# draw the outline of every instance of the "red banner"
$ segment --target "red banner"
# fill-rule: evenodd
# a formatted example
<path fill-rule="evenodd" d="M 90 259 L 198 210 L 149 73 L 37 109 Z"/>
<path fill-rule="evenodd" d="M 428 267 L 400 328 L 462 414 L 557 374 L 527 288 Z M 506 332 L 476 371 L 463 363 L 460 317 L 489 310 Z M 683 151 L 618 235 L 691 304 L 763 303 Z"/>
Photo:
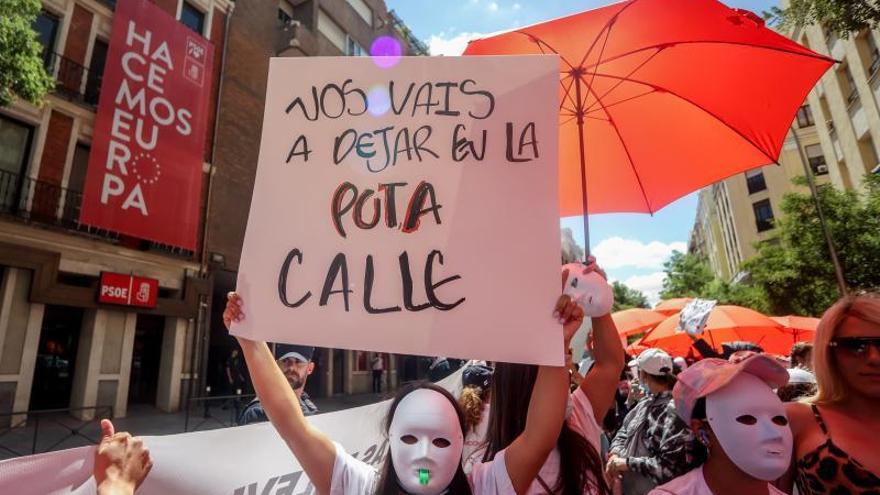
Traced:
<path fill-rule="evenodd" d="M 98 300 L 103 303 L 142 307 L 155 308 L 158 294 L 158 280 L 149 278 L 106 272 L 102 272 Z"/>
<path fill-rule="evenodd" d="M 102 84 L 82 205 L 80 221 L 85 224 L 141 238 L 192 250 L 196 248 L 200 210 L 203 155 L 210 101 L 213 48 L 209 42 L 147 0 L 119 0 L 116 5 L 111 40 Z"/>

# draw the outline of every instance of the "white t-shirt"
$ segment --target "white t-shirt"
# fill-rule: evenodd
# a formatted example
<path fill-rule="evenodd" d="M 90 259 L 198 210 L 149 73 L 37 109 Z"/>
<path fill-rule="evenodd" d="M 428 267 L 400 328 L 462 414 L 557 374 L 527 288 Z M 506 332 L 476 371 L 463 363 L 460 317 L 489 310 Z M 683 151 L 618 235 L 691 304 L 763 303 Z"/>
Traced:
<path fill-rule="evenodd" d="M 714 495 L 708 486 L 703 475 L 702 465 L 683 475 L 676 478 L 650 491 L 647 495 Z M 767 495 L 787 495 L 769 483 L 768 483 Z"/>
<path fill-rule="evenodd" d="M 465 437 L 462 454 L 462 467 L 465 474 L 470 474 L 472 470 L 473 465 L 481 461 L 485 449 L 484 445 L 488 428 L 489 417 L 490 413 L 490 405 L 487 401 L 483 406 L 480 421 L 475 428 L 469 431 Z"/>
<path fill-rule="evenodd" d="M 570 397 L 571 405 L 571 413 L 567 420 L 568 426 L 580 434 L 595 448 L 597 453 L 600 452 L 600 438 L 602 431 L 594 416 L 592 406 L 589 400 L 579 387 Z M 559 477 L 561 458 L 558 449 L 554 448 L 543 465 L 538 475 L 547 485 L 553 488 Z M 532 482 L 526 494 L 529 495 L 546 495 L 547 491 L 537 479 Z M 483 448 L 472 454 L 472 458 L 481 459 L 483 455 Z"/>
<path fill-rule="evenodd" d="M 336 443 L 336 458 L 333 469 L 330 492 L 331 495 L 374 495 L 379 479 L 379 474 L 376 469 L 360 460 L 356 459 L 345 451 L 340 445 Z M 506 466 L 503 450 L 495 456 L 494 461 L 479 463 L 474 466 L 472 473 L 468 478 L 474 495 L 509 495 L 515 493 Z"/>

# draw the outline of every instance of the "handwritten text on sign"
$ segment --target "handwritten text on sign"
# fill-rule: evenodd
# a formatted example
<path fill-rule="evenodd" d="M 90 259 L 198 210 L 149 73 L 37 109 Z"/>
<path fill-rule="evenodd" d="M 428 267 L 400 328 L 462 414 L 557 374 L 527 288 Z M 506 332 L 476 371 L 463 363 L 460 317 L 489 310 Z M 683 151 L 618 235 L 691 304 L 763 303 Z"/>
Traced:
<path fill-rule="evenodd" d="M 528 55 L 524 57 L 403 58 L 392 68 L 383 68 L 370 58 L 274 59 L 271 64 L 261 150 L 238 284 L 247 317 L 234 332 L 255 338 L 336 347 L 557 364 L 562 360 L 559 328 L 550 315 L 558 289 L 557 131 L 558 58 Z"/>

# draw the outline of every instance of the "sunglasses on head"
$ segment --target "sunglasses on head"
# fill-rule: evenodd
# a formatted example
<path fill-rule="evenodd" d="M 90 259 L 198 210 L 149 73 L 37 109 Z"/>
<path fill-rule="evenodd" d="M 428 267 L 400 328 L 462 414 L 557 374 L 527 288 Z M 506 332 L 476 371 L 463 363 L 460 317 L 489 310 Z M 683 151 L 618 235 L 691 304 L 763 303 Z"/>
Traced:
<path fill-rule="evenodd" d="M 855 356 L 863 356 L 867 355 L 869 347 L 875 347 L 880 353 L 880 337 L 842 337 L 842 338 L 833 338 L 829 344 L 831 348 L 846 352 Z"/>

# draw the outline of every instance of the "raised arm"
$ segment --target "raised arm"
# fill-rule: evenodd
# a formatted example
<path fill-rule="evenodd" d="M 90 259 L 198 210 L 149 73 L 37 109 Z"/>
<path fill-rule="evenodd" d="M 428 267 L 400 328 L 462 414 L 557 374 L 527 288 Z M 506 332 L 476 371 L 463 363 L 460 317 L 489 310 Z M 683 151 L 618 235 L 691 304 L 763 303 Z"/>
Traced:
<path fill-rule="evenodd" d="M 625 353 L 616 327 L 610 315 L 606 315 L 592 319 L 592 332 L 594 365 L 581 382 L 580 387 L 591 403 L 595 419 L 600 422 L 612 405 L 620 379 L 620 375 L 625 364 L 624 359 Z M 588 265 L 584 268 L 584 273 L 595 271 L 607 279 L 604 271 L 596 265 L 595 260 L 591 255 Z"/>
<path fill-rule="evenodd" d="M 336 448 L 330 439 L 306 421 L 301 409 L 298 399 L 275 361 L 274 356 L 265 342 L 255 341 L 237 337 L 243 353 L 255 390 L 268 417 L 274 427 L 288 446 L 319 493 L 326 494 L 330 492 L 333 469 L 336 457 Z M 236 294 L 230 292 L 224 314 L 224 322 L 229 329 L 232 323 L 244 319 L 241 297 Z"/>
<path fill-rule="evenodd" d="M 564 421 L 569 392 L 569 379 L 568 370 L 564 367 L 540 366 L 530 400 L 524 431 L 507 447 L 505 456 L 507 471 L 517 494 L 524 494 L 540 471 L 548 456 L 555 447 Z M 580 326 L 583 319 L 583 310 L 567 296 L 563 295 L 558 300 L 555 310 L 563 324 L 566 349 L 571 338 Z"/>

